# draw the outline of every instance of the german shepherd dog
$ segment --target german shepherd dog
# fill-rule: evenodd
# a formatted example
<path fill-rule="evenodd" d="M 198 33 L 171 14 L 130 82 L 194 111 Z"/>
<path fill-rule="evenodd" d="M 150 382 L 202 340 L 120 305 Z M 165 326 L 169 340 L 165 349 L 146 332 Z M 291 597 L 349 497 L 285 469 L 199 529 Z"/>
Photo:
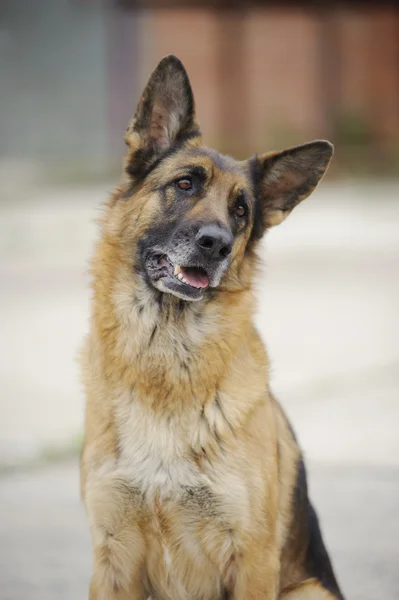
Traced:
<path fill-rule="evenodd" d="M 170 55 L 161 61 L 150 78 L 125 135 L 128 152 L 125 163 L 126 178 L 108 202 L 101 223 L 101 234 L 92 263 L 93 290 L 90 332 L 83 351 L 83 372 L 87 397 L 84 446 L 81 463 L 81 489 L 90 524 L 94 554 L 89 600 L 332 600 L 343 599 L 321 536 L 317 518 L 308 498 L 304 463 L 292 429 L 269 388 L 267 354 L 253 323 L 254 305 L 253 282 L 257 272 L 257 250 L 262 234 L 285 219 L 295 206 L 313 191 L 328 167 L 334 148 L 326 141 L 315 141 L 279 152 L 258 155 L 246 161 L 237 161 L 205 146 L 196 120 L 192 90 L 184 67 L 176 57 Z"/>

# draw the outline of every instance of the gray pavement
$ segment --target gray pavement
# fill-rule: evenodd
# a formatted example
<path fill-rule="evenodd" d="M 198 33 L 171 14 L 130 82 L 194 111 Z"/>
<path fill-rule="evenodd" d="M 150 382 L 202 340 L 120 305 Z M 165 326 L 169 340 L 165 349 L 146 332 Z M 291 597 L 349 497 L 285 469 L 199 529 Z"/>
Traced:
<path fill-rule="evenodd" d="M 314 196 L 298 207 L 285 223 L 271 232 L 261 250 L 267 261 L 258 283 L 259 308 L 256 323 L 269 348 L 272 387 L 287 410 L 310 464 L 311 489 L 341 582 L 349 600 L 392 600 L 399 597 L 399 322 L 399 183 L 379 184 L 324 184 Z M 53 189 L 37 187 L 12 202 L 0 203 L 0 384 L 0 504 L 0 600 L 85 599 L 91 562 L 87 524 L 79 502 L 77 465 L 72 461 L 29 471 L 13 469 L 44 456 L 60 455 L 74 448 L 82 429 L 83 399 L 75 356 L 87 327 L 88 294 L 86 266 L 95 235 L 96 208 L 112 186 Z"/>

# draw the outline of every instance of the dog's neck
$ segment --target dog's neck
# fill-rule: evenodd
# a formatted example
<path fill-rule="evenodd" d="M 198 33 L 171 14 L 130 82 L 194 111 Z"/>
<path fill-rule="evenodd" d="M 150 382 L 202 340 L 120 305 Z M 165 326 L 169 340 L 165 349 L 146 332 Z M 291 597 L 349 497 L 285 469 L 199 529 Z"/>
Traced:
<path fill-rule="evenodd" d="M 185 302 L 169 294 L 163 294 L 151 289 L 142 277 L 136 276 L 134 284 L 123 279 L 118 282 L 113 281 L 113 294 L 109 294 L 110 287 L 103 281 L 94 283 L 92 346 L 99 351 L 104 379 L 115 388 L 134 391 L 135 396 L 155 407 L 160 406 L 173 410 L 181 406 L 204 405 L 217 394 L 220 384 L 228 374 L 239 347 L 252 325 L 253 300 L 252 293 L 248 291 L 215 293 L 212 297 L 198 302 Z"/>

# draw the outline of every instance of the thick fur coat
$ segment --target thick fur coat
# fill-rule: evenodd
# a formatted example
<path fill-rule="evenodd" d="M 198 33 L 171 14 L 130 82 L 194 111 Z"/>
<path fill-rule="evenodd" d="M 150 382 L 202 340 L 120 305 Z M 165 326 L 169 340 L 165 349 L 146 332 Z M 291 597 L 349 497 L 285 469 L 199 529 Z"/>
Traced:
<path fill-rule="evenodd" d="M 195 116 L 193 95 L 186 72 L 177 57 L 164 58 L 151 77 L 125 135 L 128 151 L 125 165 L 126 179 L 105 207 L 100 236 L 92 262 L 93 291 L 90 332 L 85 344 L 82 362 L 87 397 L 84 447 L 81 462 L 81 489 L 90 524 L 95 555 L 89 600 L 220 600 L 343 600 L 307 492 L 304 464 L 291 427 L 269 388 L 267 354 L 252 321 L 255 307 L 253 285 L 257 272 L 257 246 L 266 229 L 281 222 L 315 188 L 330 162 L 333 147 L 325 140 L 239 162 L 204 146 Z"/>

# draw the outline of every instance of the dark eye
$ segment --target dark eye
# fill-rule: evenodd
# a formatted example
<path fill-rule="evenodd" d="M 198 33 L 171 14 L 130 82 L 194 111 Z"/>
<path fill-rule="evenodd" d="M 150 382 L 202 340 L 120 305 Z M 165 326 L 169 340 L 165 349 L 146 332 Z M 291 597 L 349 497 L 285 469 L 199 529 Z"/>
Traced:
<path fill-rule="evenodd" d="M 186 191 L 188 191 L 192 189 L 192 180 L 189 178 L 182 178 L 177 181 L 176 184 L 179 189 Z"/>
<path fill-rule="evenodd" d="M 244 217 L 247 213 L 247 209 L 245 205 L 241 204 L 236 207 L 235 212 L 236 216 L 240 218 Z"/>

